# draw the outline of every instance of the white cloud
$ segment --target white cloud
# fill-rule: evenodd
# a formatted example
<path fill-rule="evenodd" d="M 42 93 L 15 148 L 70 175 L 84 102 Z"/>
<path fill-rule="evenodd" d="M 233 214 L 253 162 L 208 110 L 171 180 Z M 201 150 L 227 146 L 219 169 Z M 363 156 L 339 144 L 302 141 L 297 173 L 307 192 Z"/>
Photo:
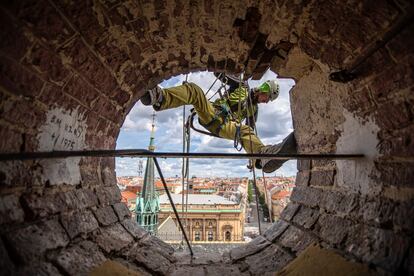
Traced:
<path fill-rule="evenodd" d="M 279 98 L 273 102 L 260 105 L 257 123 L 258 134 L 264 144 L 271 144 L 278 143 L 293 130 L 289 99 L 289 91 L 294 84 L 294 80 L 286 79 L 278 79 L 281 89 Z M 136 145 L 140 148 L 147 148 L 149 140 L 153 109 L 138 102 L 132 109 L 126 118 L 118 138 L 123 140 L 116 143 L 120 145 L 125 145 L 121 148 L 129 148 L 129 145 Z M 182 151 L 182 117 L 183 107 L 156 112 L 156 127 L 155 142 L 157 151 Z M 190 164 L 190 175 L 205 176 L 246 176 L 250 174 L 246 167 L 248 160 L 204 159 L 191 159 Z M 238 152 L 233 148 L 233 141 L 211 137 L 192 131 L 191 136 L 191 152 L 217 152 L 234 153 Z M 116 158 L 116 170 L 118 175 L 137 175 L 138 158 Z M 188 73 L 188 81 L 196 83 L 206 92 L 215 80 L 214 75 L 209 72 Z M 165 176 L 181 175 L 181 159 L 168 159 L 159 161 Z M 294 175 L 296 171 L 296 161 L 290 161 L 277 171 L 277 175 Z M 186 75 L 179 75 L 162 83 L 161 87 L 169 87 L 181 84 Z M 268 70 L 260 81 L 249 81 L 250 88 L 260 85 L 263 81 L 276 78 L 276 74 Z M 221 86 L 218 80 L 208 95 L 209 97 Z M 189 114 L 190 106 L 186 106 L 186 118 Z M 131 133 L 128 136 L 122 133 Z M 202 127 L 196 124 L 198 128 Z"/>

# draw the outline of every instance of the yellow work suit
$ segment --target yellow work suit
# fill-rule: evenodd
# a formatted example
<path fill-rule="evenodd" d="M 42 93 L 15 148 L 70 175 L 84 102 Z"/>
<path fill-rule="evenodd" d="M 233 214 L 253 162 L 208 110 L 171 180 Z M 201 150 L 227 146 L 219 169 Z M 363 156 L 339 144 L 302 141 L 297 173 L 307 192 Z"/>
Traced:
<path fill-rule="evenodd" d="M 237 118 L 233 119 L 229 116 L 225 118 L 222 116 L 217 116 L 218 111 L 212 103 L 207 100 L 202 89 L 194 83 L 188 83 L 175 87 L 162 89 L 163 99 L 161 105 L 158 107 L 153 107 L 157 110 L 164 110 L 173 108 L 188 104 L 193 106 L 199 118 L 199 122 L 211 132 L 222 138 L 234 140 L 238 123 L 250 115 L 246 108 L 240 114 L 236 114 Z M 261 149 L 264 145 L 254 133 L 253 129 L 247 125 L 240 125 L 240 139 L 243 147 L 247 153 L 259 153 Z M 244 97 L 241 101 L 246 100 L 247 93 L 242 97 Z"/>

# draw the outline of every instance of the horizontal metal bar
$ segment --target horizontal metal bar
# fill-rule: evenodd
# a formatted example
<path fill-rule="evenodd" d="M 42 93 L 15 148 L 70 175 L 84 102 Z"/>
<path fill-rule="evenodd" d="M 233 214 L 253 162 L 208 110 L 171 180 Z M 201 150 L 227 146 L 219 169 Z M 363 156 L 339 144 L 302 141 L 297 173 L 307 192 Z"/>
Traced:
<path fill-rule="evenodd" d="M 185 157 L 190 158 L 204 158 L 208 159 L 212 158 L 225 159 L 241 159 L 264 158 L 268 158 L 281 160 L 300 159 L 333 159 L 337 160 L 344 159 L 356 159 L 363 158 L 364 154 L 300 154 L 302 153 L 294 154 L 255 154 L 233 153 L 193 153 L 171 152 L 154 152 L 144 149 L 123 149 L 119 150 L 98 150 L 64 151 L 38 152 L 10 153 L 0 153 L 0 161 L 23 160 L 46 159 L 77 157 L 145 157 L 168 158 L 181 158 Z"/>

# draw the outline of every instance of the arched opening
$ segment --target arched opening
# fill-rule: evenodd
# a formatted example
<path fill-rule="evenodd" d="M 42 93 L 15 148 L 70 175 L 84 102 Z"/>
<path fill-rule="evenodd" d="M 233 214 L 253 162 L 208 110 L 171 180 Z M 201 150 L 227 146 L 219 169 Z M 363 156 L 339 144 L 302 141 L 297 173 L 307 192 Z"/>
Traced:
<path fill-rule="evenodd" d="M 413 31 L 411 22 L 412 4 L 408 1 L 383 1 L 354 4 L 312 1 L 293 2 L 207 1 L 192 5 L 175 1 L 162 5 L 157 1 L 141 4 L 130 1 L 16 1 L 2 2 L 0 9 L 2 25 L 0 45 L 1 153 L 69 150 L 114 149 L 119 130 L 126 115 L 145 90 L 169 76 L 200 70 L 238 72 L 243 71 L 258 78 L 268 68 L 295 79 L 297 84 L 292 94 L 293 118 L 300 153 L 340 153 L 356 151 L 365 154 L 366 159 L 353 161 L 301 160 L 291 201 L 272 228 L 241 249 L 233 249 L 227 257 L 232 261 L 215 260 L 210 266 L 197 266 L 192 270 L 202 269 L 213 275 L 217 268 L 258 274 L 279 271 L 316 241 L 328 252 L 332 248 L 342 256 L 385 273 L 413 273 L 412 215 L 413 211 L 413 140 L 412 57 Z M 0 194 L 2 268 L 9 274 L 84 274 L 108 260 L 123 260 L 134 270 L 162 274 L 183 272 L 190 267 L 178 261 L 170 247 L 149 236 L 130 223 L 128 212 L 115 185 L 114 162 L 112 158 L 77 157 L 68 159 L 1 162 Z M 352 72 L 341 79 L 344 83 L 333 82 L 328 75 L 343 69 Z"/>

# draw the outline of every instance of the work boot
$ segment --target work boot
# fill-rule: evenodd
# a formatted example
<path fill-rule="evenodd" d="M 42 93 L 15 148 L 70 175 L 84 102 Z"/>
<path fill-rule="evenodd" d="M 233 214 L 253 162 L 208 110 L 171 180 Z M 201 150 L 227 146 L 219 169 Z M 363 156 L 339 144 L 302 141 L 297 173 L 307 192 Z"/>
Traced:
<path fill-rule="evenodd" d="M 292 131 L 281 143 L 274 145 L 270 145 L 263 147 L 260 153 L 263 154 L 293 154 L 297 153 L 297 146 L 293 131 Z M 260 164 L 258 165 L 262 167 L 263 172 L 268 173 L 273 172 L 281 167 L 287 160 L 270 159 L 262 158 Z"/>
<path fill-rule="evenodd" d="M 140 99 L 143 105 L 147 106 L 151 105 L 156 106 L 160 106 L 162 101 L 162 89 L 158 85 L 152 89 L 148 90 L 147 91 Z"/>

